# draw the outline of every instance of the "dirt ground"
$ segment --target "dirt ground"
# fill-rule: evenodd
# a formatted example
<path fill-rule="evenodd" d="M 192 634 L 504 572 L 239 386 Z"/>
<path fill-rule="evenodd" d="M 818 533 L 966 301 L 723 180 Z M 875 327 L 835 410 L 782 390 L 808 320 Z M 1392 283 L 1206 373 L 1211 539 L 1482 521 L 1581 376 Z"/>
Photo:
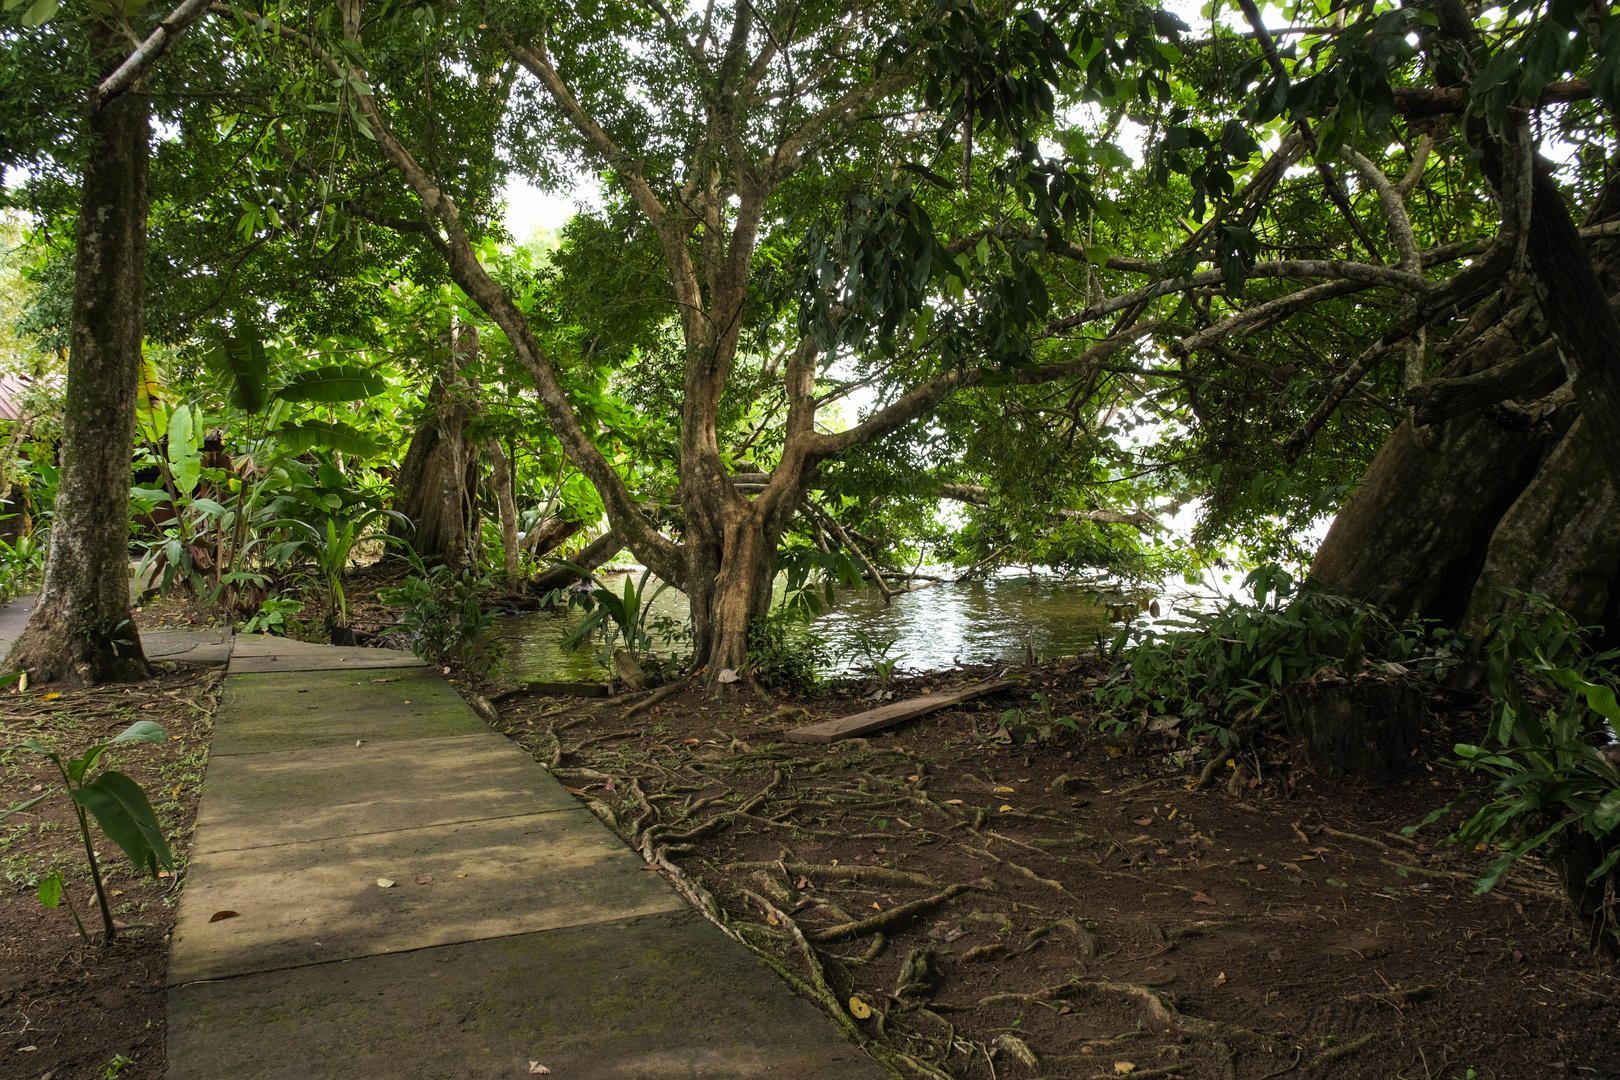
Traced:
<path fill-rule="evenodd" d="M 1323 782 L 1289 741 L 1273 735 L 1199 789 L 1203 759 L 1172 732 L 1130 741 L 1082 735 L 1047 717 L 1088 723 L 1099 663 L 1072 659 L 1026 672 L 1023 686 L 862 739 L 816 746 L 782 741 L 787 728 L 872 707 L 857 684 L 817 697 L 720 703 L 686 690 L 627 716 L 643 697 L 553 698 L 521 693 L 497 701 L 500 724 L 713 918 L 833 1016 L 849 1035 L 907 1076 L 985 1080 L 1026 1077 L 1345 1078 L 1460 1080 L 1527 1076 L 1620 1076 L 1616 967 L 1590 954 L 1546 868 L 1529 861 L 1492 894 L 1474 898 L 1471 881 L 1487 855 L 1438 847 L 1446 821 L 1408 839 L 1399 831 L 1457 793 L 1464 779 L 1443 763 L 1450 744 L 1470 736 L 1482 719 L 1470 700 L 1435 700 L 1428 742 L 1407 776 L 1387 784 Z M 217 699 L 218 672 L 178 669 L 136 686 L 77 691 L 51 686 L 0 698 L 0 746 L 34 737 L 75 752 L 142 717 L 162 723 L 171 742 L 119 752 L 114 763 L 150 789 L 179 861 L 174 878 L 133 880 L 119 852 L 106 860 L 123 936 L 111 946 L 84 947 L 66 910 L 41 908 L 32 884 L 60 865 L 89 927 L 97 921 L 68 802 L 58 799 L 0 823 L 0 1078 L 162 1077 L 166 950 Z M 7 807 L 50 779 L 44 758 L 14 753 L 0 764 Z M 896 682 L 897 699 L 1000 673 L 966 669 Z M 999 722 L 1010 709 L 1039 740 L 1023 746 L 999 741 Z"/>
<path fill-rule="evenodd" d="M 1046 694 L 1054 717 L 1086 717 L 1102 665 L 1073 659 L 1033 670 L 1024 686 L 869 737 L 827 746 L 783 742 L 786 728 L 873 707 L 849 693 L 776 705 L 747 692 L 729 706 L 686 691 L 627 718 L 636 700 L 507 696 L 496 704 L 504 729 L 721 924 L 828 1011 L 851 1036 L 908 1076 L 995 1080 L 1020 1077 L 1349 1078 L 1464 1080 L 1531 1076 L 1620 1076 L 1620 1019 L 1615 966 L 1590 954 L 1547 868 L 1529 860 L 1490 895 L 1471 895 L 1486 854 L 1438 847 L 1446 821 L 1408 839 L 1399 831 L 1463 789 L 1463 777 L 1443 763 L 1447 751 L 1482 720 L 1467 700 L 1435 700 L 1427 747 L 1406 777 L 1385 785 L 1323 782 L 1287 740 L 1274 736 L 1200 790 L 1201 759 L 1171 732 L 1124 746 L 1052 724 L 1048 737 L 1024 746 L 997 741 L 998 721 L 1010 709 L 1039 729 L 1047 714 L 1032 694 Z M 897 698 L 1000 672 L 967 669 L 897 683 Z"/>
<path fill-rule="evenodd" d="M 63 794 L 0 822 L 0 1077 L 61 1080 L 116 1077 L 158 1080 L 165 1074 L 166 977 L 168 942 L 205 768 L 220 677 L 218 671 L 167 665 L 150 681 L 85 690 L 53 685 L 0 696 L 0 748 L 32 738 L 72 757 L 142 718 L 157 722 L 169 737 L 164 747 L 139 742 L 108 751 L 108 766 L 129 775 L 147 791 L 175 856 L 175 873 L 163 878 L 136 877 L 122 852 L 91 826 L 119 936 L 110 945 L 103 943 L 100 917 L 71 801 Z M 51 761 L 23 750 L 0 757 L 0 811 L 62 782 Z M 38 880 L 59 868 L 68 881 L 68 893 L 94 942 L 85 946 L 66 906 L 46 910 L 35 897 Z"/>

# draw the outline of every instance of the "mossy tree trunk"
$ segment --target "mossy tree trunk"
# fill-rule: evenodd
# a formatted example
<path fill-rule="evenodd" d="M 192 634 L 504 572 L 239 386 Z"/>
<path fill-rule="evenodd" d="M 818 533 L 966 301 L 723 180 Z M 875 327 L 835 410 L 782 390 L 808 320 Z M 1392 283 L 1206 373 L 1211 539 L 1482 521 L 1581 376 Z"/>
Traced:
<path fill-rule="evenodd" d="M 430 411 L 417 426 L 396 479 L 394 508 L 413 521 L 414 530 L 396 530 L 424 560 L 459 567 L 468 561 L 478 526 L 477 493 L 480 464 L 479 445 L 466 434 L 476 404 L 475 389 L 461 374 L 477 345 L 476 328 L 464 325 L 452 331 L 453 347 L 449 354 L 443 379 L 436 379 L 430 392 Z"/>
<path fill-rule="evenodd" d="M 139 638 L 130 617 L 129 510 L 136 398 L 143 334 L 144 253 L 148 202 L 149 114 L 145 96 L 127 93 L 91 113 L 77 234 L 75 284 L 66 388 L 61 475 L 41 597 L 7 661 L 11 670 L 25 670 L 36 683 L 62 679 L 84 684 L 137 679 L 148 673 Z M 98 52 L 121 60 L 123 40 L 98 21 L 95 35 Z"/>

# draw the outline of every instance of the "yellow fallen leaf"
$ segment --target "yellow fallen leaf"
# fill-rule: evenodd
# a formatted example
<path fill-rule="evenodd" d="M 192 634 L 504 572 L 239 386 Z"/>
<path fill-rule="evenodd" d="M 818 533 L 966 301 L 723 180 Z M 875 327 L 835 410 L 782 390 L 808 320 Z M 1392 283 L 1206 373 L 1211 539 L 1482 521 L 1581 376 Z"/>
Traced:
<path fill-rule="evenodd" d="M 1105 751 L 1109 757 L 1116 757 L 1121 755 L 1123 751 L 1119 747 L 1111 746 L 1106 746 Z"/>
<path fill-rule="evenodd" d="M 835 858 L 830 860 L 830 865 L 835 866 L 839 864 L 839 860 Z"/>
<path fill-rule="evenodd" d="M 960 799 L 953 799 L 949 800 L 945 800 L 947 805 L 963 805 L 964 800 Z"/>
<path fill-rule="evenodd" d="M 1173 807 L 1167 816 L 1167 820 L 1174 819 L 1178 814 L 1179 810 Z"/>
<path fill-rule="evenodd" d="M 992 790 L 996 793 L 1012 793 L 1016 790 L 1012 787 L 1003 785 L 1001 786 L 997 786 Z"/>
<path fill-rule="evenodd" d="M 873 1014 L 870 1006 L 858 997 L 852 997 L 848 1001 L 849 1012 L 857 1019 L 867 1019 Z"/>
<path fill-rule="evenodd" d="M 772 914 L 767 913 L 766 920 L 769 925 L 774 926 L 780 925 L 779 920 Z"/>
<path fill-rule="evenodd" d="M 1223 972 L 1217 975 L 1213 981 L 1213 985 L 1217 987 L 1223 985 L 1227 982 L 1227 975 Z"/>
<path fill-rule="evenodd" d="M 43 695 L 42 700 L 48 701 L 55 700 L 61 697 L 60 693 L 53 692 Z"/>
<path fill-rule="evenodd" d="M 908 782 L 912 782 L 914 783 L 920 781 L 920 775 L 908 775 L 906 778 Z"/>
<path fill-rule="evenodd" d="M 883 910 L 877 902 L 874 902 L 870 905 L 873 909 L 881 912 Z"/>
<path fill-rule="evenodd" d="M 1114 1063 L 1114 1067 L 1116 1074 L 1124 1075 L 1133 1071 L 1136 1067 L 1134 1063 L 1126 1061 L 1118 1061 Z"/>
<path fill-rule="evenodd" d="M 999 812 L 1006 812 L 1011 810 L 1014 808 L 1008 804 L 1004 804 L 999 807 Z"/>
<path fill-rule="evenodd" d="M 388 888 L 393 887 L 395 883 L 394 880 L 386 878 L 378 878 L 375 883 L 382 888 Z"/>

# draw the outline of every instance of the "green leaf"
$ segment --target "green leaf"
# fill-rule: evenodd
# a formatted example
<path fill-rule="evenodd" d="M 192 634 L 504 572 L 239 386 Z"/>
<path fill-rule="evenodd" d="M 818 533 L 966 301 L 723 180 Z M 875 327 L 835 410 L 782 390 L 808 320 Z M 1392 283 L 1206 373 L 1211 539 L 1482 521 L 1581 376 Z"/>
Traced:
<path fill-rule="evenodd" d="M 195 432 L 192 410 L 184 405 L 175 407 L 170 416 L 168 427 L 168 457 L 176 485 L 180 492 L 189 496 L 196 487 L 200 477 L 200 459 L 195 442 Z"/>
<path fill-rule="evenodd" d="M 159 867 L 172 870 L 172 856 L 146 795 L 134 781 L 122 773 L 109 770 L 92 782 L 69 792 L 74 800 L 92 814 L 103 832 L 123 850 L 139 873 L 147 873 L 155 877 Z"/>
<path fill-rule="evenodd" d="M 41 880 L 37 888 L 37 895 L 41 904 L 49 909 L 55 909 L 60 903 L 64 890 L 64 883 L 60 871 L 55 871 Z"/>
<path fill-rule="evenodd" d="M 41 26 L 55 15 L 59 8 L 59 0 L 36 0 L 23 17 L 23 24 L 30 27 Z"/>
<path fill-rule="evenodd" d="M 1613 830 L 1620 821 L 1620 788 L 1608 792 L 1591 813 L 1590 818 L 1591 829 L 1598 835 L 1603 835 Z"/>
<path fill-rule="evenodd" d="M 283 425 L 273 433 L 294 455 L 314 449 L 330 449 L 357 457 L 372 457 L 384 448 L 368 436 L 345 424 L 306 419 L 303 423 Z"/>
<path fill-rule="evenodd" d="M 292 402 L 333 403 L 366 399 L 382 394 L 387 388 L 386 380 L 367 369 L 353 365 L 327 365 L 297 375 L 275 393 L 278 398 Z"/>
<path fill-rule="evenodd" d="M 134 723 L 112 739 L 108 745 L 133 741 L 141 741 L 157 745 L 164 745 L 167 740 L 164 731 L 157 723 L 147 720 L 142 720 Z"/>
<path fill-rule="evenodd" d="M 230 337 L 205 354 L 205 364 L 219 376 L 230 381 L 232 404 L 250 413 L 257 413 L 263 409 L 267 401 L 266 375 L 268 365 L 262 343 L 255 338 Z"/>
<path fill-rule="evenodd" d="M 55 793 L 56 789 L 52 788 L 44 793 L 17 805 L 0 814 L 0 822 L 13 815 L 27 810 L 46 799 Z"/>

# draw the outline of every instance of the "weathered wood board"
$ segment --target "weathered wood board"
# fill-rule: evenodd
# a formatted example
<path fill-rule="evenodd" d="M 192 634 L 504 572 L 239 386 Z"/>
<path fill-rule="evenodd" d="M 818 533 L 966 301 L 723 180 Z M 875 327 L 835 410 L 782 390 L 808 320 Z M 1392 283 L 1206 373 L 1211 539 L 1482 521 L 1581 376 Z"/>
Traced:
<path fill-rule="evenodd" d="M 892 704 L 864 712 L 788 730 L 785 734 L 786 741 L 810 743 L 828 743 L 882 729 L 931 712 L 1021 684 L 1020 680 L 994 680 Z"/>

